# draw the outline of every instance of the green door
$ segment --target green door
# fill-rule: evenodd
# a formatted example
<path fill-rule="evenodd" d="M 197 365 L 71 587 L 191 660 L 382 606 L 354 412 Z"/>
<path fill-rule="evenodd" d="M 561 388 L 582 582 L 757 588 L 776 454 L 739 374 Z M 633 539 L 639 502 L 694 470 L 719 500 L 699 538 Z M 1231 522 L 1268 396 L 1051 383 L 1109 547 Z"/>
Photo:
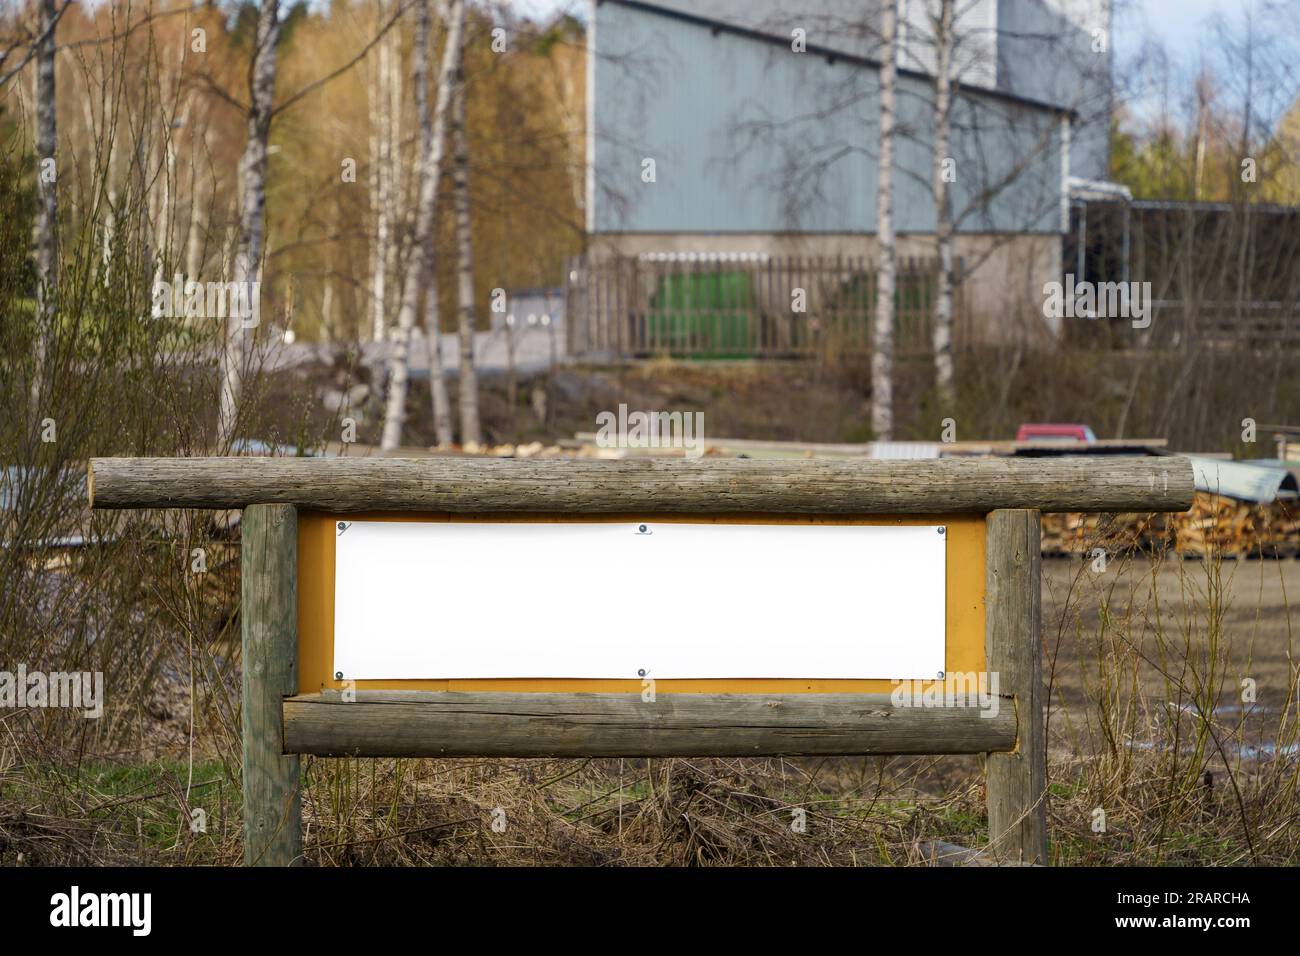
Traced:
<path fill-rule="evenodd" d="M 752 354 L 749 324 L 751 319 L 751 284 L 749 274 L 741 271 L 674 274 L 659 277 L 648 317 L 650 344 L 654 350 L 691 358 L 729 358 L 746 357 Z"/>

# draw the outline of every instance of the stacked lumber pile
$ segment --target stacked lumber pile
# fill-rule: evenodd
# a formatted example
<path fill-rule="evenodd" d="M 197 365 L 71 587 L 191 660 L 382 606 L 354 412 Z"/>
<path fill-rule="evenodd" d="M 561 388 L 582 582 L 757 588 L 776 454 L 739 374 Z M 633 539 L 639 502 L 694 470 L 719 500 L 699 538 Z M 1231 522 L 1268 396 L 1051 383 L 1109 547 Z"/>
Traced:
<path fill-rule="evenodd" d="M 1132 551 L 1169 552 L 1191 557 L 1218 555 L 1233 557 L 1300 557 L 1300 503 L 1293 499 L 1259 504 L 1198 492 L 1189 512 L 1170 514 L 1089 515 L 1073 513 L 1043 515 L 1042 545 L 1044 554 L 1085 555 L 1099 547 L 1110 555 Z"/>

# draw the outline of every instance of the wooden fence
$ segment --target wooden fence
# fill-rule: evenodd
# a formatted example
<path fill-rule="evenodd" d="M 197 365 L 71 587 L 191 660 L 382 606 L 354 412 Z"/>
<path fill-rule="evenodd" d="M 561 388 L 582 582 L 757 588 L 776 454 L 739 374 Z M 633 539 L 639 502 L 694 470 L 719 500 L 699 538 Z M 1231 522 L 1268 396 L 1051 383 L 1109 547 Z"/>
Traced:
<path fill-rule="evenodd" d="M 1300 301 L 1190 301 L 1157 299 L 1149 303 L 1144 328 L 1135 327 L 1129 318 L 1073 319 L 1065 323 L 1065 343 L 1082 348 L 1120 348 L 1147 347 L 1160 350 L 1209 349 L 1224 351 L 1245 350 L 1269 354 L 1300 349 Z"/>
<path fill-rule="evenodd" d="M 1042 511 L 1180 511 L 1191 507 L 1193 470 L 1185 457 L 1102 459 L 946 459 L 930 461 L 331 459 L 280 458 L 92 459 L 87 485 L 92 508 L 242 508 L 242 707 L 245 864 L 286 866 L 303 860 L 299 754 L 370 756 L 761 756 L 986 753 L 990 851 L 1002 862 L 1045 863 L 1048 858 L 1041 652 L 1039 555 Z M 306 693 L 298 686 L 298 509 L 338 513 L 416 511 L 445 522 L 449 515 L 677 514 L 752 515 L 986 514 L 984 594 L 985 614 L 984 669 L 998 675 L 1003 706 L 993 716 L 976 706 L 954 704 L 923 708 L 896 706 L 888 693 L 662 694 L 663 706 L 646 706 L 639 693 L 475 692 L 384 690 Z"/>
<path fill-rule="evenodd" d="M 1152 304 L 1151 326 L 1153 342 L 1169 347 L 1192 345 L 1221 349 L 1247 348 L 1259 351 L 1300 347 L 1300 301 L 1215 301 L 1191 302 L 1158 300 Z"/>
<path fill-rule="evenodd" d="M 718 256 L 626 257 L 570 263 L 566 292 L 566 321 L 568 354 L 587 359 L 645 358 L 660 355 L 700 359 L 753 358 L 794 358 L 870 350 L 876 294 L 876 265 L 864 257 L 812 258 L 731 254 Z M 930 350 L 937 267 L 933 259 L 904 258 L 898 261 L 895 348 L 900 357 L 926 355 Z"/>
<path fill-rule="evenodd" d="M 1063 267 L 1077 283 L 1140 282 L 1150 283 L 1150 326 L 1135 330 L 1127 320 L 1071 321 L 1065 324 L 1068 343 L 1079 346 L 1132 348 L 1135 342 L 1160 348 L 1195 347 L 1268 351 L 1300 347 L 1300 208 L 1257 204 L 1108 199 L 1073 203 L 1071 228 L 1064 238 Z"/>

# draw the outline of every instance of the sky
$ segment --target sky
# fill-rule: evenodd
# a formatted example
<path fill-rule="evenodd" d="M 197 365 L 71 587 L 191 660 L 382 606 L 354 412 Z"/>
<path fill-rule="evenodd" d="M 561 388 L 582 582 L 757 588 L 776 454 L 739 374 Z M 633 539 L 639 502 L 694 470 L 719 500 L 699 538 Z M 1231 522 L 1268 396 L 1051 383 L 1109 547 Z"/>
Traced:
<path fill-rule="evenodd" d="M 1112 25 L 1112 37 L 1117 53 L 1122 56 L 1135 54 L 1143 35 L 1150 35 L 1158 38 L 1172 50 L 1194 48 L 1202 40 L 1206 21 L 1215 13 L 1229 14 L 1241 4 L 1232 0 L 1131 0 L 1116 5 L 1115 21 Z"/>
<path fill-rule="evenodd" d="M 577 13 L 583 13 L 588 5 L 586 0 L 504 0 L 507 4 L 515 9 L 519 14 L 529 16 L 535 19 L 546 19 L 559 10 L 565 10 Z"/>
<path fill-rule="evenodd" d="M 1141 51 L 1147 38 L 1162 43 L 1172 72 L 1172 95 L 1183 101 L 1164 104 L 1173 112 L 1190 110 L 1190 94 L 1197 71 L 1203 67 L 1212 72 L 1222 107 L 1239 107 L 1246 89 L 1241 70 L 1232 68 L 1229 43 L 1242 35 L 1246 11 L 1251 11 L 1260 48 L 1255 67 L 1254 110 L 1255 122 L 1270 126 L 1297 102 L 1300 84 L 1300 0 L 1117 0 L 1111 41 L 1116 55 L 1117 89 L 1128 87 L 1123 94 L 1131 113 L 1139 119 L 1156 115 L 1161 106 L 1160 80 L 1152 74 L 1144 75 Z M 1285 12 L 1269 11 L 1269 3 L 1287 6 Z M 1227 24 L 1227 32 L 1220 32 L 1216 18 Z"/>

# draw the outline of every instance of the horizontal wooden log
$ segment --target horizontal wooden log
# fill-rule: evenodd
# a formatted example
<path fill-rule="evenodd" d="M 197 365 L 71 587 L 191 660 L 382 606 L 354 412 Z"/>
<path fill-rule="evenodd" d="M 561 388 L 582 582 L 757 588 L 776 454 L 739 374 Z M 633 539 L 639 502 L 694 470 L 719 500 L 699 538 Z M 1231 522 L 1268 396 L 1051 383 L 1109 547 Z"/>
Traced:
<path fill-rule="evenodd" d="M 637 694 L 501 693 L 359 691 L 351 703 L 333 691 L 287 698 L 284 703 L 285 752 L 334 756 L 620 757 L 939 754 L 975 753 L 1011 750 L 1015 745 L 1016 721 L 1013 703 L 1005 699 L 992 717 L 975 707 L 894 707 L 888 695 L 814 694 L 750 695 L 660 694 L 650 703 Z"/>
<path fill-rule="evenodd" d="M 615 460 L 565 459 L 537 460 L 464 458 L 386 459 L 241 457 L 153 459 L 94 458 L 89 465 L 88 492 L 94 508 L 241 508 L 253 503 L 281 503 L 332 512 L 387 510 L 468 513 L 521 512 L 580 513 L 732 513 L 899 514 L 980 513 L 1000 509 L 1101 512 L 1185 511 L 1194 496 L 1191 462 L 1182 457 L 1005 458 L 908 461 L 842 460 L 633 459 Z"/>

